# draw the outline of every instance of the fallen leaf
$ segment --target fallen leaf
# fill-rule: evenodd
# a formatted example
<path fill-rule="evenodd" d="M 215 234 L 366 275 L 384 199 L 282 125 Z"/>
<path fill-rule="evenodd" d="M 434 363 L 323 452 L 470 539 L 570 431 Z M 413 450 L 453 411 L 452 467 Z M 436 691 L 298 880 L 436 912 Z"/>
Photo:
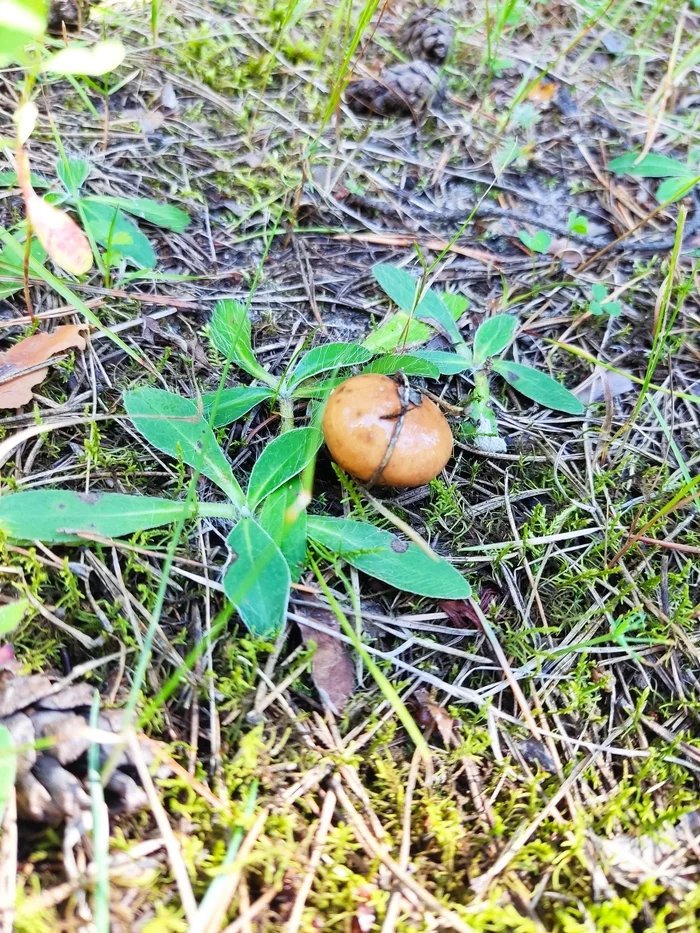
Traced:
<path fill-rule="evenodd" d="M 426 690 L 417 690 L 414 695 L 414 699 L 419 706 L 414 716 L 418 725 L 426 728 L 432 726 L 438 730 L 446 748 L 451 747 L 454 739 L 453 730 L 455 722 L 445 709 L 435 702 Z"/>
<path fill-rule="evenodd" d="M 29 223 L 39 241 L 53 261 L 61 268 L 75 275 L 85 274 L 92 266 L 93 258 L 89 242 L 81 229 L 68 214 L 44 200 L 33 189 L 31 183 L 29 161 L 26 153 L 21 147 L 16 154 L 17 177 L 21 190 Z"/>
<path fill-rule="evenodd" d="M 457 628 L 474 627 L 481 631 L 482 626 L 478 616 L 468 600 L 442 600 L 439 606 Z M 485 584 L 479 592 L 479 602 L 482 612 L 486 614 L 491 606 L 501 595 L 500 591 L 493 585 Z"/>
<path fill-rule="evenodd" d="M 354 685 L 354 667 L 345 645 L 339 638 L 298 622 L 304 644 L 309 646 L 311 642 L 315 643 L 316 649 L 312 659 L 312 678 L 324 705 L 329 706 L 333 712 L 342 712 L 352 693 Z M 327 609 L 304 600 L 303 614 L 311 620 L 318 622 L 328 629 L 339 632 L 339 624 L 334 614 Z"/>
<path fill-rule="evenodd" d="M 527 96 L 528 100 L 539 102 L 547 102 L 551 101 L 555 94 L 557 89 L 557 83 L 547 78 L 543 78 L 531 89 Z"/>
<path fill-rule="evenodd" d="M 42 382 L 48 374 L 48 366 L 41 365 L 57 354 L 67 349 L 74 348 L 85 349 L 86 342 L 83 332 L 85 325 L 64 325 L 49 333 L 37 333 L 18 342 L 5 353 L 0 353 L 0 408 L 18 408 L 30 402 L 33 396 L 32 388 Z"/>
<path fill-rule="evenodd" d="M 162 106 L 169 110 L 176 111 L 179 109 L 179 103 L 173 86 L 171 82 L 167 82 L 162 89 L 160 97 Z"/>

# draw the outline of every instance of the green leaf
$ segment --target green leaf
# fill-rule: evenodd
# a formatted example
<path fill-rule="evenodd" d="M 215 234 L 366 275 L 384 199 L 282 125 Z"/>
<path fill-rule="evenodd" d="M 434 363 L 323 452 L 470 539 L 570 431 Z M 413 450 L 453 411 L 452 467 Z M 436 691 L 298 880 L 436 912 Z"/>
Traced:
<path fill-rule="evenodd" d="M 0 188 L 10 187 L 14 187 L 18 185 L 17 175 L 15 171 L 0 171 Z M 36 189 L 45 189 L 50 187 L 50 183 L 46 179 L 41 176 L 31 173 L 30 180 L 32 187 Z"/>
<path fill-rule="evenodd" d="M 373 353 L 391 352 L 399 347 L 410 347 L 427 342 L 435 332 L 427 325 L 417 320 L 406 312 L 399 311 L 370 333 L 362 345 Z"/>
<path fill-rule="evenodd" d="M 276 388 L 277 380 L 264 370 L 257 361 L 252 350 L 251 337 L 251 325 L 245 308 L 237 301 L 230 299 L 223 299 L 216 302 L 210 326 L 210 331 L 212 342 L 218 351 L 252 376 Z"/>
<path fill-rule="evenodd" d="M 56 171 L 59 178 L 67 191 L 75 197 L 89 175 L 91 168 L 89 161 L 78 159 L 68 159 L 60 158 L 56 164 Z"/>
<path fill-rule="evenodd" d="M 606 286 L 601 283 L 594 283 L 591 287 L 591 291 L 594 299 L 599 302 L 602 302 L 607 296 L 607 290 Z"/>
<path fill-rule="evenodd" d="M 303 492 L 303 485 L 300 477 L 294 477 L 265 498 L 259 516 L 259 523 L 275 542 L 283 553 L 289 567 L 292 582 L 298 582 L 304 567 L 306 556 L 307 528 L 306 508 L 299 508 L 300 498 Z"/>
<path fill-rule="evenodd" d="M 101 41 L 90 47 L 75 43 L 61 49 L 41 63 L 40 71 L 63 75 L 101 76 L 110 72 L 117 68 L 123 61 L 126 53 L 123 44 L 117 39 Z"/>
<path fill-rule="evenodd" d="M 659 185 L 656 194 L 656 198 L 659 203 L 672 202 L 678 200 L 686 195 L 694 186 L 689 184 L 690 179 L 687 177 L 677 178 L 675 177 L 667 179 Z"/>
<path fill-rule="evenodd" d="M 404 311 L 409 312 L 413 310 L 420 284 L 414 277 L 404 270 L 388 264 L 376 264 L 372 267 L 375 279 L 390 298 Z M 445 333 L 455 344 L 462 340 L 452 316 L 438 294 L 427 288 L 414 312 L 414 316 L 420 319 L 429 321 L 432 325 Z"/>
<path fill-rule="evenodd" d="M 529 249 L 534 252 L 543 254 L 548 252 L 551 242 L 551 235 L 545 231 L 539 230 L 533 236 L 525 231 L 520 231 L 518 235 L 522 243 Z"/>
<path fill-rule="evenodd" d="M 252 633 L 261 637 L 272 637 L 280 630 L 285 621 L 291 581 L 289 567 L 279 548 L 268 534 L 252 518 L 246 517 L 239 521 L 228 537 L 227 543 L 231 551 L 232 561 L 223 578 L 224 591 L 237 610 L 243 622 Z"/>
<path fill-rule="evenodd" d="M 587 234 L 588 230 L 588 220 L 584 215 L 580 215 L 575 211 L 571 211 L 568 216 L 567 227 L 572 232 L 581 235 Z"/>
<path fill-rule="evenodd" d="M 522 394 L 545 407 L 576 415 L 583 414 L 584 408 L 581 402 L 565 387 L 548 375 L 532 368 L 510 361 L 498 359 L 493 362 L 493 369 L 506 379 L 506 381 Z"/>
<path fill-rule="evenodd" d="M 518 326 L 518 320 L 514 315 L 500 314 L 487 319 L 480 324 L 475 335 L 473 349 L 473 361 L 476 366 L 481 366 L 486 360 L 499 354 L 507 347 L 513 338 Z"/>
<path fill-rule="evenodd" d="M 4 818 L 6 807 L 16 780 L 17 760 L 17 754 L 14 741 L 8 728 L 0 724 L 0 824 Z"/>
<path fill-rule="evenodd" d="M 0 0 L 0 67 L 10 61 L 23 59 L 24 47 L 34 40 L 42 37 L 46 29 L 47 23 L 47 5 L 45 0 Z"/>
<path fill-rule="evenodd" d="M 296 386 L 302 381 L 324 372 L 361 364 L 370 359 L 371 353 L 364 347 L 355 343 L 339 343 L 331 343 L 311 349 L 301 358 L 294 369 L 285 379 L 286 384 L 289 388 Z"/>
<path fill-rule="evenodd" d="M 677 160 L 661 154 L 650 152 L 637 165 L 635 162 L 640 152 L 628 152 L 623 155 L 611 161 L 608 166 L 609 170 L 621 175 L 629 175 L 635 177 L 655 178 L 670 177 L 693 177 L 694 173 L 689 166 Z"/>
<path fill-rule="evenodd" d="M 373 275 L 380 286 L 383 290 L 399 308 L 410 313 L 414 307 L 418 283 L 414 277 L 404 270 L 389 264 L 375 264 L 372 268 Z"/>
<path fill-rule="evenodd" d="M 469 307 L 469 300 L 461 294 L 449 292 L 442 292 L 438 294 L 452 317 L 456 322 Z"/>
<path fill-rule="evenodd" d="M 180 458 L 191 467 L 197 468 L 221 488 L 235 505 L 242 506 L 245 497 L 233 474 L 231 466 L 217 442 L 212 429 L 194 401 L 160 389 L 146 387 L 125 392 L 124 405 L 137 430 L 157 449 L 175 458 Z"/>
<path fill-rule="evenodd" d="M 269 388 L 246 386 L 240 386 L 222 390 L 212 427 L 221 427 L 234 422 L 247 413 L 257 405 L 272 398 L 275 393 Z M 213 392 L 202 396 L 203 406 L 205 417 L 209 419 L 217 393 Z"/>
<path fill-rule="evenodd" d="M 434 560 L 414 543 L 406 541 L 387 531 L 382 530 L 368 523 L 324 516 L 309 516 L 307 520 L 308 536 L 356 568 L 399 589 L 412 593 L 437 598 L 467 598 L 471 593 L 471 588 L 467 580 L 453 567 L 441 558 Z"/>
<path fill-rule="evenodd" d="M 315 456 L 322 442 L 322 434 L 317 428 L 305 427 L 292 430 L 280 435 L 268 444 L 258 458 L 251 473 L 248 489 L 248 504 L 253 509 L 269 494 L 302 471 Z"/>
<path fill-rule="evenodd" d="M 14 540 L 38 540 L 48 543 L 75 543 L 81 540 L 79 533 L 83 532 L 110 537 L 120 537 L 177 521 L 191 510 L 185 503 L 163 498 L 136 496 L 113 493 L 82 493 L 60 490 L 33 490 L 0 497 L 0 531 Z"/>
<path fill-rule="evenodd" d="M 347 376 L 342 376 L 318 381 L 307 381 L 294 390 L 292 394 L 294 398 L 324 399 L 329 395 L 332 390 L 346 380 Z"/>
<path fill-rule="evenodd" d="M 433 350 L 416 350 L 412 355 L 430 363 L 435 366 L 442 375 L 454 375 L 469 370 L 473 369 L 473 363 L 469 356 L 445 351 Z"/>
<path fill-rule="evenodd" d="M 144 220 L 156 226 L 181 234 L 188 226 L 190 218 L 187 212 L 173 205 L 163 204 L 148 198 L 133 198 L 114 196 L 91 196 L 91 201 L 119 208 L 127 213 Z"/>
<path fill-rule="evenodd" d="M 362 369 L 362 373 L 375 373 L 389 375 L 401 371 L 410 376 L 420 376 L 435 379 L 440 375 L 438 367 L 433 363 L 416 355 L 406 354 L 388 354 L 376 358 Z"/>
<path fill-rule="evenodd" d="M 155 253 L 151 244 L 135 223 L 122 212 L 108 205 L 94 202 L 92 198 L 83 198 L 79 202 L 84 214 L 84 218 L 97 242 L 108 250 L 112 257 L 121 256 L 130 264 L 142 269 L 153 269 L 157 261 Z"/>
<path fill-rule="evenodd" d="M 12 250 L 6 246 L 0 252 L 0 298 L 5 298 L 22 290 L 23 268 L 21 262 L 17 262 Z M 30 255 L 36 262 L 43 263 L 47 256 L 46 251 L 37 239 L 33 239 L 30 248 Z M 3 278 L 20 279 L 20 281 L 3 282 Z"/>
<path fill-rule="evenodd" d="M 0 607 L 0 637 L 4 637 L 15 629 L 19 624 L 24 616 L 29 605 L 29 601 L 26 598 Z"/>

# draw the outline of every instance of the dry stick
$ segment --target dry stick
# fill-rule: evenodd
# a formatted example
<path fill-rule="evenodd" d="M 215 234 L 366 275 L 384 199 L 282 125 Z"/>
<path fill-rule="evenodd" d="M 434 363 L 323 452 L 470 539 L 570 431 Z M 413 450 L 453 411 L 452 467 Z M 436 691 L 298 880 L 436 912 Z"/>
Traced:
<path fill-rule="evenodd" d="M 190 880 L 179 846 L 172 829 L 167 815 L 161 803 L 141 750 L 136 734 L 130 729 L 127 734 L 127 739 L 131 756 L 135 764 L 140 779 L 148 798 L 155 820 L 162 837 L 187 921 L 188 925 L 192 924 L 197 912 L 197 906 Z"/>
<path fill-rule="evenodd" d="M 286 928 L 286 933 L 297 933 L 301 923 L 303 911 L 322 855 L 335 809 L 337 799 L 335 794 L 332 790 L 328 790 L 324 800 L 316 832 L 312 842 L 311 851 L 307 869 L 299 887 L 297 895 Z"/>
<path fill-rule="evenodd" d="M 523 693 L 491 626 L 483 612 L 478 602 L 471 598 L 470 603 L 479 620 L 485 634 L 492 648 L 522 712 L 523 718 L 537 739 L 542 740 L 542 734 L 531 712 L 526 698 Z"/>
<path fill-rule="evenodd" d="M 242 933 L 244 927 L 257 917 L 274 899 L 281 890 L 280 886 L 273 886 L 252 904 L 247 911 L 224 929 L 221 933 Z"/>
<path fill-rule="evenodd" d="M 402 870 L 407 871 L 409 862 L 411 839 L 411 812 L 415 788 L 419 769 L 422 758 L 419 751 L 415 750 L 412 758 L 411 765 L 405 790 L 403 813 L 402 837 L 399 856 L 399 864 Z M 399 888 L 395 887 L 390 897 L 380 933 L 393 933 L 401 906 L 402 894 Z"/>
<path fill-rule="evenodd" d="M 475 933 L 474 929 L 427 891 L 389 855 L 385 848 L 373 838 L 337 778 L 333 778 L 330 782 L 345 813 L 360 843 L 371 856 L 380 859 L 398 881 L 414 894 L 430 910 L 439 916 L 449 926 L 460 933 Z"/>

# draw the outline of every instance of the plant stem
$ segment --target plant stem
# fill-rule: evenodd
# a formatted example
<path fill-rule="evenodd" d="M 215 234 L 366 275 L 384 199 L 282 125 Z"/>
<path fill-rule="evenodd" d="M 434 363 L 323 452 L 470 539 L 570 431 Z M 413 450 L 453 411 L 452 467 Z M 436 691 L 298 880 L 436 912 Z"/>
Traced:
<path fill-rule="evenodd" d="M 227 519 L 233 521 L 237 520 L 240 515 L 240 511 L 238 507 L 231 503 L 222 503 L 196 502 L 196 513 L 198 517 L 213 517 Z"/>
<path fill-rule="evenodd" d="M 474 373 L 474 387 L 473 400 L 483 403 L 487 403 L 489 398 L 490 393 L 487 374 L 484 370 L 479 370 Z"/>
<path fill-rule="evenodd" d="M 293 429 L 294 425 L 293 403 L 293 399 L 280 394 L 278 398 L 281 421 L 281 433 L 285 433 Z"/>

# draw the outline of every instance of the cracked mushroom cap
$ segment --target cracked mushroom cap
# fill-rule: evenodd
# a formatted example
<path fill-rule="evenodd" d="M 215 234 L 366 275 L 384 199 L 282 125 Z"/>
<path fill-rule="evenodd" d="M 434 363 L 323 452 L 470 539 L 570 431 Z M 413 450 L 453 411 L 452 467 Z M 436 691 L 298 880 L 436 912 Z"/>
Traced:
<path fill-rule="evenodd" d="M 423 485 L 438 475 L 451 456 L 453 444 L 451 429 L 444 416 L 432 401 L 412 393 L 401 424 L 400 417 L 402 404 L 397 383 L 386 375 L 364 374 L 347 379 L 330 394 L 323 417 L 323 430 L 326 443 L 333 459 L 350 474 L 365 482 L 371 480 L 385 458 L 395 433 L 394 445 L 389 457 L 376 481 L 384 485 L 410 487 Z"/>

